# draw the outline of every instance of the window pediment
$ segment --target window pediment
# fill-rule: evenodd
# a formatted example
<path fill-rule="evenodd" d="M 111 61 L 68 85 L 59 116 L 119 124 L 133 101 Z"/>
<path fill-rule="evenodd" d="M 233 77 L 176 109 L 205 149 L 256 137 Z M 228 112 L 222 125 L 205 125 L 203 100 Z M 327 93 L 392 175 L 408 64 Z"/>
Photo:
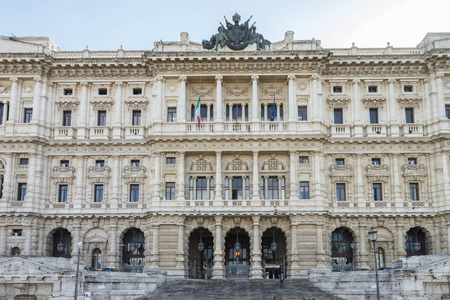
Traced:
<path fill-rule="evenodd" d="M 350 101 L 350 96 L 343 94 L 345 95 L 341 95 L 331 94 L 327 97 L 326 102 L 329 104 L 330 108 L 338 108 L 347 107 Z"/>
<path fill-rule="evenodd" d="M 62 178 L 72 178 L 72 180 L 75 176 L 74 177 L 75 168 L 73 167 L 62 167 L 56 166 L 52 168 L 53 173 L 52 177 L 53 179 Z"/>
<path fill-rule="evenodd" d="M 59 109 L 74 109 L 79 103 L 78 99 L 77 97 L 67 96 L 61 96 L 63 97 L 58 97 L 55 102 L 55 103 Z"/>
<path fill-rule="evenodd" d="M 367 94 L 363 96 L 361 100 L 365 106 L 366 108 L 371 107 L 382 107 L 386 102 L 386 97 L 383 95 L 373 95 Z"/>
<path fill-rule="evenodd" d="M 125 100 L 125 104 L 131 109 L 144 109 L 148 103 L 148 101 L 147 97 L 139 96 L 130 96 Z"/>
<path fill-rule="evenodd" d="M 88 178 L 109 178 L 110 176 L 109 174 L 111 170 L 110 167 L 107 166 L 103 167 L 96 166 L 92 166 L 88 168 Z"/>
<path fill-rule="evenodd" d="M 112 97 L 106 96 L 102 96 L 104 97 L 95 97 L 91 99 L 91 103 L 95 110 L 96 109 L 104 109 L 109 108 L 113 105 L 114 101 L 113 101 Z"/>
<path fill-rule="evenodd" d="M 404 164 L 401 168 L 403 172 L 403 176 L 405 177 L 410 176 L 427 176 L 427 174 L 425 166 L 422 164 L 413 165 L 409 164 Z"/>
<path fill-rule="evenodd" d="M 367 172 L 366 176 L 374 176 L 385 175 L 389 174 L 389 168 L 386 164 L 378 165 L 374 165 L 370 164 L 365 167 L 366 172 Z"/>
<path fill-rule="evenodd" d="M 146 168 L 143 166 L 125 166 L 124 169 L 124 173 L 123 177 L 126 178 L 132 178 L 130 177 L 137 178 L 144 178 L 146 177 L 145 172 L 146 172 Z"/>
<path fill-rule="evenodd" d="M 332 177 L 347 176 L 353 176 L 352 169 L 351 165 L 336 165 L 332 164 L 334 165 L 330 165 L 329 169 L 331 178 Z"/>
<path fill-rule="evenodd" d="M 422 100 L 422 96 L 416 93 L 401 93 L 397 99 L 397 100 L 401 105 L 406 107 L 409 106 L 418 106 Z"/>

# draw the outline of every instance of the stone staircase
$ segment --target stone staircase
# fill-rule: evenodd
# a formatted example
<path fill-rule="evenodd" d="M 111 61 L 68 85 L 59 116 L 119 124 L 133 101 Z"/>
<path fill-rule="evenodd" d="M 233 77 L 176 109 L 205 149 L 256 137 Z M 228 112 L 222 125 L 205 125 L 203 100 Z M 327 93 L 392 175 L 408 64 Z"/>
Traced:
<path fill-rule="evenodd" d="M 162 284 L 153 292 L 138 299 L 143 300 L 164 300 L 168 299 L 173 300 L 230 300 L 234 299 L 243 300 L 273 300 L 275 296 L 277 300 L 286 298 L 286 300 L 303 300 L 337 300 L 341 299 L 317 288 L 306 279 L 288 279 L 284 281 L 284 288 L 279 288 L 279 280 L 256 280 L 246 279 L 248 280 L 239 279 L 231 280 L 167 280 Z"/>

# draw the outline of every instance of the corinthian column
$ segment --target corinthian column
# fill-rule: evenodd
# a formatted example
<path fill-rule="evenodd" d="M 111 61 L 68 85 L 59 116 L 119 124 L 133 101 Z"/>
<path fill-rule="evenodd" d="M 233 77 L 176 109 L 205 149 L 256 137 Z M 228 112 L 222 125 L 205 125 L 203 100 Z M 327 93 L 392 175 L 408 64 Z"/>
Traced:
<path fill-rule="evenodd" d="M 78 115 L 79 119 L 79 124 L 77 134 L 78 139 L 85 139 L 87 138 L 87 134 L 86 129 L 87 131 L 88 105 L 88 85 L 90 85 L 86 82 L 81 82 L 82 89 Z"/>
<path fill-rule="evenodd" d="M 353 82 L 353 100 L 352 98 L 353 103 L 352 110 L 353 108 L 353 113 L 354 131 L 355 137 L 362 137 L 363 133 L 361 118 L 362 113 L 359 87 L 360 81 L 359 79 L 354 79 Z"/>
<path fill-rule="evenodd" d="M 35 79 L 34 77 L 35 85 L 33 101 L 33 112 L 32 123 L 38 124 L 40 123 L 40 119 L 41 97 L 41 88 L 42 86 L 41 81 L 41 77 L 36 77 Z"/>
<path fill-rule="evenodd" d="M 251 75 L 252 85 L 252 122 L 257 122 L 259 121 L 258 114 L 258 82 L 259 76 L 255 75 L 253 75 L 252 77 Z"/>
<path fill-rule="evenodd" d="M 223 217 L 221 216 L 216 216 L 214 217 L 215 221 L 215 228 L 216 230 L 214 240 L 214 262 L 212 276 L 213 279 L 221 279 L 224 277 L 223 256 L 222 245 L 224 242 L 222 236 L 222 221 Z"/>
<path fill-rule="evenodd" d="M 222 111 L 223 105 L 223 99 L 222 88 L 223 76 L 219 75 L 215 77 L 216 81 L 216 112 L 215 116 L 216 122 L 223 122 L 223 115 Z"/>
<path fill-rule="evenodd" d="M 185 193 L 184 195 L 185 189 L 185 154 L 184 150 L 179 152 L 178 162 L 179 166 L 178 175 L 178 185 L 177 200 L 180 201 L 184 201 L 185 199 Z"/>
<path fill-rule="evenodd" d="M 113 127 L 113 139 L 120 139 L 122 136 L 122 122 L 123 114 L 122 116 L 123 106 L 123 82 L 119 81 L 115 83 L 115 84 L 117 88 L 115 100 L 114 105 L 114 109 L 113 118 L 114 122 Z"/>
<path fill-rule="evenodd" d="M 16 77 L 12 77 L 10 80 L 12 81 L 11 94 L 9 105 L 10 112 L 9 113 L 9 119 L 6 123 L 15 123 L 17 120 L 17 112 L 19 101 L 19 86 L 20 80 Z"/>
<path fill-rule="evenodd" d="M 181 76 L 179 77 L 180 85 L 180 95 L 178 103 L 177 122 L 186 122 L 186 89 L 187 77 L 185 76 Z"/>
<path fill-rule="evenodd" d="M 222 199 L 222 174 L 221 176 L 222 167 L 221 160 L 222 156 L 222 152 L 220 151 L 216 151 L 216 166 L 215 191 L 216 194 L 215 197 L 216 202 L 215 200 L 216 205 L 220 205 L 218 204 L 221 203 Z"/>
<path fill-rule="evenodd" d="M 294 87 L 294 81 L 296 77 L 293 75 L 288 75 L 288 85 L 289 95 L 288 99 L 289 103 L 289 122 L 293 122 L 297 120 L 296 111 L 297 113 L 296 106 L 297 106 L 296 103 Z"/>
<path fill-rule="evenodd" d="M 253 239 L 251 256 L 252 260 L 251 277 L 254 278 L 261 278 L 262 276 L 262 269 L 261 248 L 260 223 L 260 216 L 253 216 Z"/>
<path fill-rule="evenodd" d="M 252 151 L 253 155 L 253 167 L 252 165 L 253 170 L 253 174 L 252 191 L 252 198 L 253 200 L 257 200 L 259 196 L 259 175 L 258 156 L 259 152 L 255 150 L 256 151 Z"/>
<path fill-rule="evenodd" d="M 313 121 L 320 121 L 319 112 L 319 108 L 318 89 L 318 81 L 319 77 L 316 75 L 314 75 L 311 77 L 312 81 L 312 91 L 311 95 L 312 109 Z"/>
<path fill-rule="evenodd" d="M 155 120 L 153 120 L 157 123 L 161 123 L 162 121 L 162 112 L 163 92 L 163 84 L 164 78 L 160 76 L 159 75 L 156 79 L 157 81 L 157 94 L 155 106 Z"/>
<path fill-rule="evenodd" d="M 295 151 L 290 151 L 290 200 L 294 200 L 299 198 L 298 195 L 299 195 L 297 187 L 298 186 L 297 179 L 297 156 Z"/>
<path fill-rule="evenodd" d="M 395 98 L 394 89 L 394 85 L 396 81 L 395 79 L 389 79 L 388 82 L 389 83 L 388 88 L 388 98 L 389 106 L 388 104 L 389 110 L 390 119 L 389 122 L 390 132 L 390 136 L 394 137 L 398 137 L 399 135 L 399 124 L 397 120 L 398 118 L 397 99 Z"/>

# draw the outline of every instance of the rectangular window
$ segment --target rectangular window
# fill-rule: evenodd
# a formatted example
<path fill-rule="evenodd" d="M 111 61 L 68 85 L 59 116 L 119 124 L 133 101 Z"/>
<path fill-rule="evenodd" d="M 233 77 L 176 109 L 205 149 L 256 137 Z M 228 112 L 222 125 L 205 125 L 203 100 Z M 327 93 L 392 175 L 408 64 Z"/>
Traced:
<path fill-rule="evenodd" d="M 243 182 L 242 177 L 233 177 L 232 180 L 232 199 L 235 200 L 242 200 L 243 198 Z"/>
<path fill-rule="evenodd" d="M 305 106 L 299 106 L 298 109 L 298 121 L 307 121 L 307 107 Z"/>
<path fill-rule="evenodd" d="M 58 202 L 64 203 L 67 202 L 68 198 L 68 185 L 59 185 Z"/>
<path fill-rule="evenodd" d="M 139 184 L 131 184 L 130 187 L 130 202 L 139 202 Z"/>
<path fill-rule="evenodd" d="M 378 112 L 378 108 L 370 108 L 369 110 L 370 120 L 370 124 L 377 124 L 379 123 Z"/>
<path fill-rule="evenodd" d="M 166 185 L 165 199 L 168 200 L 175 200 L 175 182 L 167 182 Z"/>
<path fill-rule="evenodd" d="M 381 159 L 379 158 L 373 158 L 371 159 L 372 165 L 380 165 L 381 163 Z"/>
<path fill-rule="evenodd" d="M 20 158 L 19 163 L 21 165 L 28 165 L 29 163 L 29 158 Z"/>
<path fill-rule="evenodd" d="M 335 108 L 334 111 L 334 124 L 343 124 L 343 109 L 341 108 Z"/>
<path fill-rule="evenodd" d="M 60 163 L 60 167 L 69 167 L 69 160 L 61 160 Z"/>
<path fill-rule="evenodd" d="M 300 184 L 300 199 L 309 199 L 309 182 L 307 181 L 301 181 Z"/>
<path fill-rule="evenodd" d="M 413 92 L 413 86 L 411 85 L 405 85 L 404 87 L 404 91 L 405 93 L 409 93 Z"/>
<path fill-rule="evenodd" d="M 24 201 L 26 196 L 27 184 L 28 183 L 19 183 L 18 186 L 18 196 L 17 201 Z"/>
<path fill-rule="evenodd" d="M 335 165 L 345 165 L 345 159 L 343 158 L 336 158 L 335 161 Z"/>
<path fill-rule="evenodd" d="M 336 183 L 336 193 L 337 201 L 346 201 L 346 196 L 345 183 Z"/>
<path fill-rule="evenodd" d="M 0 103 L 0 125 L 4 124 L 3 123 L 4 109 L 5 106 L 4 103 Z"/>
<path fill-rule="evenodd" d="M 445 108 L 445 112 L 447 120 L 448 119 L 450 119 L 450 105 L 446 105 Z M 2 114 L 3 113 L 0 113 L 0 118 Z M 0 125 L 1 123 L 1 118 L 0 120 Z M 0 109 L 1 111 L 1 106 Z"/>
<path fill-rule="evenodd" d="M 107 88 L 99 88 L 98 91 L 98 95 L 107 95 L 108 93 L 108 92 Z"/>
<path fill-rule="evenodd" d="M 177 111 L 175 107 L 169 107 L 167 113 L 167 122 L 176 122 L 177 120 Z"/>
<path fill-rule="evenodd" d="M 13 229 L 12 232 L 12 236 L 22 236 L 23 231 L 21 230 L 23 229 Z"/>
<path fill-rule="evenodd" d="M 278 177 L 269 177 L 268 180 L 268 199 L 279 199 L 278 192 Z"/>
<path fill-rule="evenodd" d="M 207 178 L 205 177 L 197 177 L 196 182 L 196 200 L 206 200 L 207 194 Z"/>
<path fill-rule="evenodd" d="M 62 126 L 71 126 L 71 118 L 72 112 L 70 111 L 63 111 L 63 115 Z"/>
<path fill-rule="evenodd" d="M 369 86 L 368 88 L 368 92 L 371 93 L 377 93 L 377 86 Z"/>
<path fill-rule="evenodd" d="M 73 89 L 71 88 L 65 88 L 63 91 L 63 95 L 68 96 L 72 95 L 73 93 Z"/>
<path fill-rule="evenodd" d="M 405 119 L 406 123 L 414 123 L 414 108 L 405 108 Z"/>
<path fill-rule="evenodd" d="M 411 165 L 417 165 L 417 158 L 408 158 L 408 164 Z"/>
<path fill-rule="evenodd" d="M 105 161 L 103 160 L 96 160 L 95 163 L 96 167 L 104 167 L 105 165 Z"/>
<path fill-rule="evenodd" d="M 242 121 L 242 106 L 240 105 L 234 104 L 232 107 L 232 121 L 236 122 L 237 121 Z"/>
<path fill-rule="evenodd" d="M 176 162 L 176 158 L 174 157 L 166 157 L 166 164 L 175 164 Z"/>
<path fill-rule="evenodd" d="M 141 95 L 142 93 L 142 88 L 133 88 L 133 95 Z"/>
<path fill-rule="evenodd" d="M 103 202 L 103 194 L 104 188 L 102 184 L 97 184 L 99 185 L 94 185 L 94 202 L 101 203 L 99 202 Z"/>
<path fill-rule="evenodd" d="M 140 165 L 140 160 L 131 160 L 131 166 L 134 167 L 139 167 Z"/>
<path fill-rule="evenodd" d="M 373 200 L 376 201 L 381 201 L 383 200 L 382 195 L 382 184 L 380 183 L 373 183 Z"/>
<path fill-rule="evenodd" d="M 32 119 L 33 109 L 29 108 L 25 108 L 27 109 L 24 109 L 24 123 L 30 123 Z"/>
<path fill-rule="evenodd" d="M 419 184 L 417 183 L 410 183 L 409 185 L 410 195 L 410 199 L 413 201 L 418 201 L 420 200 L 419 193 Z"/>
<path fill-rule="evenodd" d="M 309 162 L 309 157 L 307 156 L 299 156 L 299 163 L 308 164 Z"/>
<path fill-rule="evenodd" d="M 333 86 L 333 93 L 342 93 L 342 86 Z"/>
<path fill-rule="evenodd" d="M 135 126 L 140 126 L 141 124 L 141 110 L 133 110 L 132 115 L 132 125 Z"/>
<path fill-rule="evenodd" d="M 101 110 L 103 111 L 98 111 L 98 117 L 97 126 L 106 126 L 106 111 Z"/>

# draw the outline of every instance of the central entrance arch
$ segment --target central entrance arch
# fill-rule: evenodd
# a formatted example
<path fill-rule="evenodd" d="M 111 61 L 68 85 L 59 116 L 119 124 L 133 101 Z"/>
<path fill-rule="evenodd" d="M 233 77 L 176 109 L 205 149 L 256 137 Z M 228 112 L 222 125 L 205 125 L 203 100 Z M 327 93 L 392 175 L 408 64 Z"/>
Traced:
<path fill-rule="evenodd" d="M 283 273 L 286 279 L 285 269 L 286 265 L 286 240 L 285 235 L 279 228 L 273 227 L 265 230 L 262 236 L 262 253 L 264 276 L 267 279 L 273 279 L 280 278 L 280 274 Z"/>
<path fill-rule="evenodd" d="M 226 276 L 228 278 L 249 278 L 250 254 L 250 241 L 248 233 L 244 229 L 237 227 L 232 229 L 227 233 L 225 241 L 225 250 Z"/>
<path fill-rule="evenodd" d="M 212 279 L 213 254 L 213 250 L 214 246 L 212 233 L 208 229 L 200 227 L 194 230 L 191 234 L 189 240 L 189 278 L 194 279 Z"/>

